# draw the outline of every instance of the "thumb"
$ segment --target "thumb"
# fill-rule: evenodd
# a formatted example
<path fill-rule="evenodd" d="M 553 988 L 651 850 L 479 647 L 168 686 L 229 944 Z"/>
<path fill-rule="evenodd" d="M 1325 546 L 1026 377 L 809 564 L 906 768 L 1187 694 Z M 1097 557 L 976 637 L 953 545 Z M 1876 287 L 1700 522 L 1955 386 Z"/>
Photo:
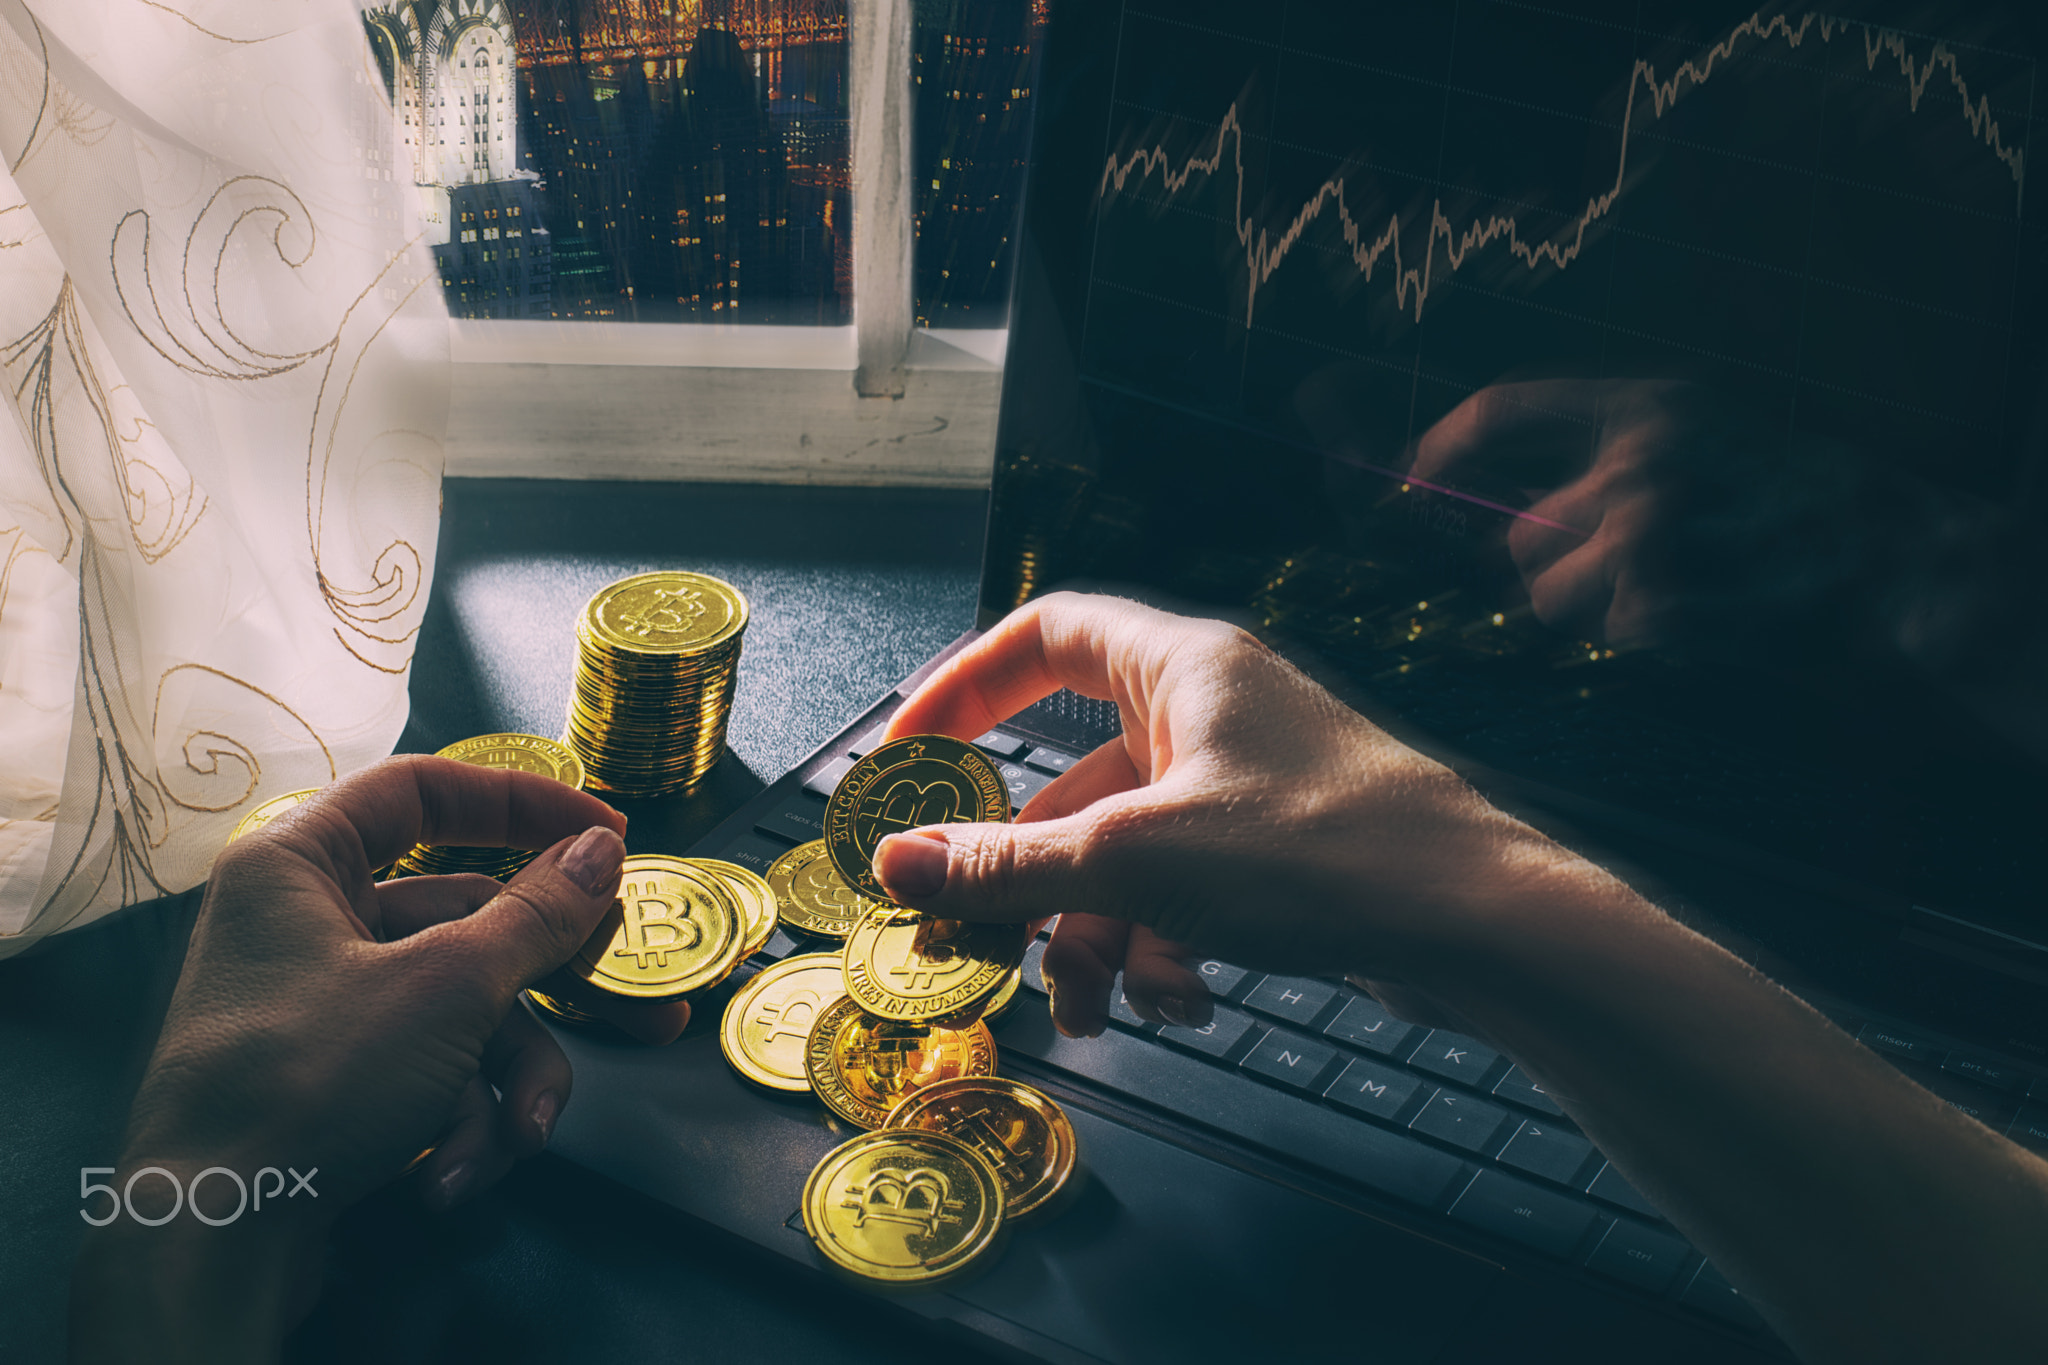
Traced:
<path fill-rule="evenodd" d="M 1082 876 L 1077 866 L 1087 829 L 1078 817 L 1024 824 L 964 823 L 929 827 L 887 837 L 877 848 L 874 871 L 892 900 L 901 905 L 955 920 L 1026 923 L 1068 911 L 1093 911 L 1100 884 Z"/>
<path fill-rule="evenodd" d="M 507 997 L 566 963 L 592 934 L 615 900 L 626 849 L 617 832 L 597 825 L 546 850 L 472 915 L 431 928 L 413 939 L 441 936 L 459 942 L 478 974 Z"/>

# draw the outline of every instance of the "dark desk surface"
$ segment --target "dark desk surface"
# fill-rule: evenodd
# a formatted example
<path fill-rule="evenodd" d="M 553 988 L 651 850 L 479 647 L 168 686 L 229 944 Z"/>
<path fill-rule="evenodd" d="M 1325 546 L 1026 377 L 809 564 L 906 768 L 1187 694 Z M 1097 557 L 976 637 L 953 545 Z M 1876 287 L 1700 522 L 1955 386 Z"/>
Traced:
<path fill-rule="evenodd" d="M 559 734 L 569 694 L 575 612 L 603 582 L 656 567 L 689 567 L 722 576 L 746 591 L 753 605 L 727 759 L 693 797 L 626 804 L 636 850 L 676 850 L 789 768 L 972 623 L 985 497 L 952 492 L 450 480 L 446 487 L 439 566 L 412 678 L 413 716 L 399 748 L 421 752 L 494 729 Z M 292 1362 L 707 1360 L 900 1361 L 943 1349 L 952 1361 L 980 1359 L 960 1342 L 872 1336 L 873 1308 L 851 1291 L 782 1284 L 779 1262 L 546 1155 L 482 1198 L 446 1217 L 427 1216 L 405 1188 L 388 1191 L 345 1216 L 335 1238 L 325 1297 L 286 1352 Z M 0 1285 L 0 1359 L 38 1361 L 61 1357 L 66 1278 L 79 1234 L 78 1168 L 115 1160 L 125 1108 L 170 994 L 197 901 L 190 894 L 120 914 L 0 968 Z"/>

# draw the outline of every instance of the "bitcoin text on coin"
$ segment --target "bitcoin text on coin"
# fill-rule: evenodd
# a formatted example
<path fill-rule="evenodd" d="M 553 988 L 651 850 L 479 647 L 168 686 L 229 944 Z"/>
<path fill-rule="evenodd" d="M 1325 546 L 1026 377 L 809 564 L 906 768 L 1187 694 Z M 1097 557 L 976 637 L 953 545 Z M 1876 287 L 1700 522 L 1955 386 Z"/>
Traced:
<path fill-rule="evenodd" d="M 841 780 L 828 802 L 824 820 L 825 841 L 834 866 L 853 889 L 878 900 L 887 898 L 871 867 L 877 846 L 887 836 L 935 824 L 1009 821 L 1011 804 L 1007 787 L 993 763 L 971 744 L 942 735 L 919 735 L 888 742 L 862 758 Z"/>

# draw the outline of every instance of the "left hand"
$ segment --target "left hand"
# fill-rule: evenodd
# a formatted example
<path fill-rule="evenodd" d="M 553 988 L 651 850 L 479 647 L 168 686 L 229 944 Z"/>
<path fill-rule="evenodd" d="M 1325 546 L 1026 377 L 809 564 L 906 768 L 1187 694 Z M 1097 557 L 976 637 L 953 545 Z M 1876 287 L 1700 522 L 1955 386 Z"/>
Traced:
<path fill-rule="evenodd" d="M 175 1170 L 224 1164 L 247 1175 L 264 1166 L 320 1167 L 321 1206 L 330 1213 L 394 1178 L 427 1146 L 438 1147 L 423 1172 L 431 1200 L 446 1206 L 500 1178 L 516 1158 L 540 1151 L 569 1093 L 570 1067 L 551 1035 L 516 1003 L 517 992 L 573 956 L 615 898 L 625 819 L 598 800 L 548 779 L 424 758 L 388 760 L 333 787 L 224 851 L 217 861 L 160 1037 L 132 1110 L 123 1171 L 150 1162 Z M 376 884 L 371 874 L 418 842 L 547 848 L 506 885 L 478 876 L 426 877 Z"/>
<path fill-rule="evenodd" d="M 622 864 L 624 817 L 598 800 L 547 778 L 429 758 L 396 758 L 335 785 L 225 850 L 215 865 L 162 1031 L 133 1105 L 123 1155 L 111 1181 L 137 1204 L 90 1234 L 73 1280 L 73 1359 L 266 1359 L 311 1296 L 323 1232 L 342 1209 L 399 1175 L 426 1147 L 437 1148 L 420 1173 L 431 1202 L 445 1207 L 499 1179 L 516 1159 L 541 1150 L 570 1092 L 570 1065 L 551 1035 L 517 1003 L 518 992 L 570 959 L 614 902 Z M 506 885 L 475 875 L 374 882 L 373 873 L 419 842 L 546 849 Z M 262 1208 L 237 1210 L 235 1181 L 218 1175 L 196 1187 L 194 1177 L 219 1167 L 255 1189 L 264 1168 L 307 1172 L 312 1196 L 271 1190 Z M 681 1028 L 672 1013 L 642 1031 L 659 1038 Z M 173 1177 L 186 1194 L 177 1200 L 162 1175 L 130 1180 L 153 1166 Z"/>

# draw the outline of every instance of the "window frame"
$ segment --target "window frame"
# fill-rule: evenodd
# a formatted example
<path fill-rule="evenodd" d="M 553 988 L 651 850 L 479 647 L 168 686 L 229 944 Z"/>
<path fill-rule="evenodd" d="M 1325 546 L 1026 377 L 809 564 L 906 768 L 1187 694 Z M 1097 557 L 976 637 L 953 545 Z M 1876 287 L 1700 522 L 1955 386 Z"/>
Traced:
<path fill-rule="evenodd" d="M 451 319 L 453 389 L 446 471 L 450 476 L 780 482 L 959 487 L 988 485 L 1007 331 L 914 328 L 910 0 L 849 0 L 852 179 L 860 206 L 854 217 L 854 324 L 828 327 Z"/>

